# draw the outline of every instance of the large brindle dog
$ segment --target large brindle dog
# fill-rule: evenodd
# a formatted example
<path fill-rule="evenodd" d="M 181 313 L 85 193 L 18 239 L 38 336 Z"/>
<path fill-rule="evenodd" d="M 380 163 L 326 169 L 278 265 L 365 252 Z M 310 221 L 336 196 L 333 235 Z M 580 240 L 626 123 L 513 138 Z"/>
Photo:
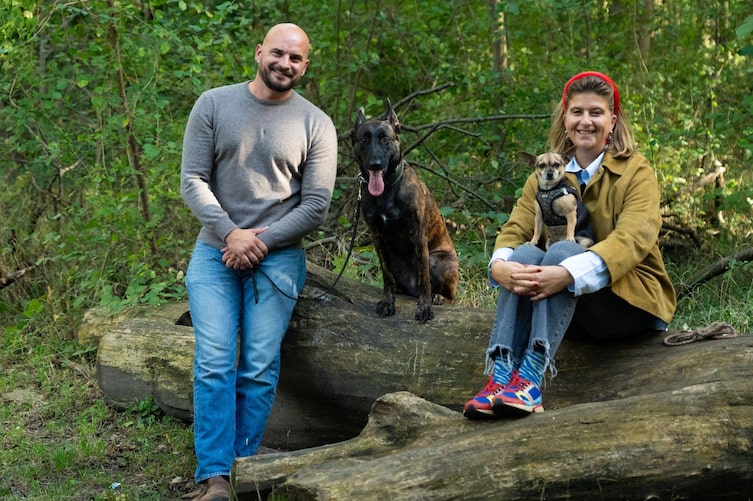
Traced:
<path fill-rule="evenodd" d="M 359 110 L 351 136 L 354 152 L 363 180 L 367 187 L 361 198 L 361 208 L 379 258 L 383 277 L 383 295 L 376 308 L 378 315 L 385 317 L 395 314 L 395 294 L 400 293 L 418 297 L 415 319 L 424 322 L 433 318 L 432 305 L 455 301 L 459 277 L 457 255 L 436 202 L 426 186 L 403 158 L 399 141 L 400 123 L 389 101 L 385 112 L 378 118 L 366 120 L 363 108 Z"/>

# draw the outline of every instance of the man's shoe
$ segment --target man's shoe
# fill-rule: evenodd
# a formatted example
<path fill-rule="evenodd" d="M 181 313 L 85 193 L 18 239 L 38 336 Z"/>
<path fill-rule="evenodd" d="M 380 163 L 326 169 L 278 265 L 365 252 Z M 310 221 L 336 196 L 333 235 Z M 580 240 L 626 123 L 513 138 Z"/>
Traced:
<path fill-rule="evenodd" d="M 504 415 L 520 416 L 544 411 L 541 392 L 538 385 L 520 376 L 520 374 L 516 373 L 510 383 L 500 392 L 495 395 L 492 400 L 492 409 L 495 414 Z"/>
<path fill-rule="evenodd" d="M 224 476 L 216 476 L 208 479 L 205 484 L 205 490 L 197 497 L 192 501 L 229 501 L 231 497 L 231 484 Z"/>
<path fill-rule="evenodd" d="M 493 376 L 490 376 L 484 388 L 477 393 L 474 397 L 465 403 L 463 414 L 466 418 L 473 419 L 486 419 L 496 417 L 492 408 L 492 404 L 496 395 L 500 393 L 504 390 L 505 386 L 501 384 L 494 382 Z"/>

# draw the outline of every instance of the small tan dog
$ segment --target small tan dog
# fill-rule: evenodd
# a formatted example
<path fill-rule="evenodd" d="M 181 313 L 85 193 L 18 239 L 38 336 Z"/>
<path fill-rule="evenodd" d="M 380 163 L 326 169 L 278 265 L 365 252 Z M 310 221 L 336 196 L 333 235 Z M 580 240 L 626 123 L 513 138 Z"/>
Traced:
<path fill-rule="evenodd" d="M 578 243 L 586 247 L 593 245 L 592 230 L 586 208 L 580 199 L 577 190 L 566 183 L 565 178 L 565 169 L 566 163 L 561 154 L 550 152 L 536 156 L 527 152 L 520 152 L 521 158 L 534 167 L 538 181 L 539 189 L 536 196 L 535 219 L 534 233 L 530 243 L 537 246 L 546 226 L 548 237 L 546 243 L 546 249 L 555 242 L 562 240 L 567 240 Z"/>

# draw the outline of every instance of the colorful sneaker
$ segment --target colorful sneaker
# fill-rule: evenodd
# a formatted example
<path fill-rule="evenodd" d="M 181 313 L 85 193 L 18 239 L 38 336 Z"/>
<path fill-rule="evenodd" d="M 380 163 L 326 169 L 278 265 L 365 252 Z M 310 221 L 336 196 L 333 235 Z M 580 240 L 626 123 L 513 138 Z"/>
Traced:
<path fill-rule="evenodd" d="M 465 402 L 463 414 L 466 418 L 473 419 L 486 419 L 495 417 L 495 413 L 492 409 L 492 405 L 494 398 L 504 390 L 505 386 L 494 381 L 493 376 L 490 376 L 484 388 L 480 391 L 471 399 Z"/>
<path fill-rule="evenodd" d="M 520 376 L 519 373 L 515 373 L 511 381 L 501 392 L 497 392 L 492 399 L 492 409 L 495 414 L 502 415 L 527 415 L 531 413 L 536 413 L 544 411 L 541 392 L 538 385 Z"/>

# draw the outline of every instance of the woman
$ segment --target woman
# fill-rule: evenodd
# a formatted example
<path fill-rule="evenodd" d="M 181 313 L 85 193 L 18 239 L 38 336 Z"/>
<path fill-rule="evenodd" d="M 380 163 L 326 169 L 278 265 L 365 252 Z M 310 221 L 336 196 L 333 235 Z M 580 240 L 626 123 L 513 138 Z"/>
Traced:
<path fill-rule="evenodd" d="M 497 238 L 489 266 L 490 282 L 500 290 L 496 315 L 487 352 L 487 372 L 489 379 L 485 387 L 464 405 L 464 415 L 470 419 L 525 414 L 544 411 L 540 387 L 546 368 L 555 376 L 554 356 L 566 332 L 571 331 L 595 340 L 610 341 L 651 331 L 665 330 L 675 311 L 675 293 L 665 268 L 658 244 L 661 223 L 659 187 L 655 173 L 645 157 L 636 150 L 630 126 L 621 107 L 618 88 L 608 76 L 597 72 L 585 72 L 574 76 L 565 84 L 561 102 L 554 113 L 549 141 L 550 149 L 563 155 L 570 161 L 566 167 L 568 183 L 579 187 L 593 226 L 595 244 L 588 249 L 574 242 L 560 241 L 545 250 L 528 243 L 533 235 L 537 182 L 535 174 L 528 178 L 520 198 Z"/>

